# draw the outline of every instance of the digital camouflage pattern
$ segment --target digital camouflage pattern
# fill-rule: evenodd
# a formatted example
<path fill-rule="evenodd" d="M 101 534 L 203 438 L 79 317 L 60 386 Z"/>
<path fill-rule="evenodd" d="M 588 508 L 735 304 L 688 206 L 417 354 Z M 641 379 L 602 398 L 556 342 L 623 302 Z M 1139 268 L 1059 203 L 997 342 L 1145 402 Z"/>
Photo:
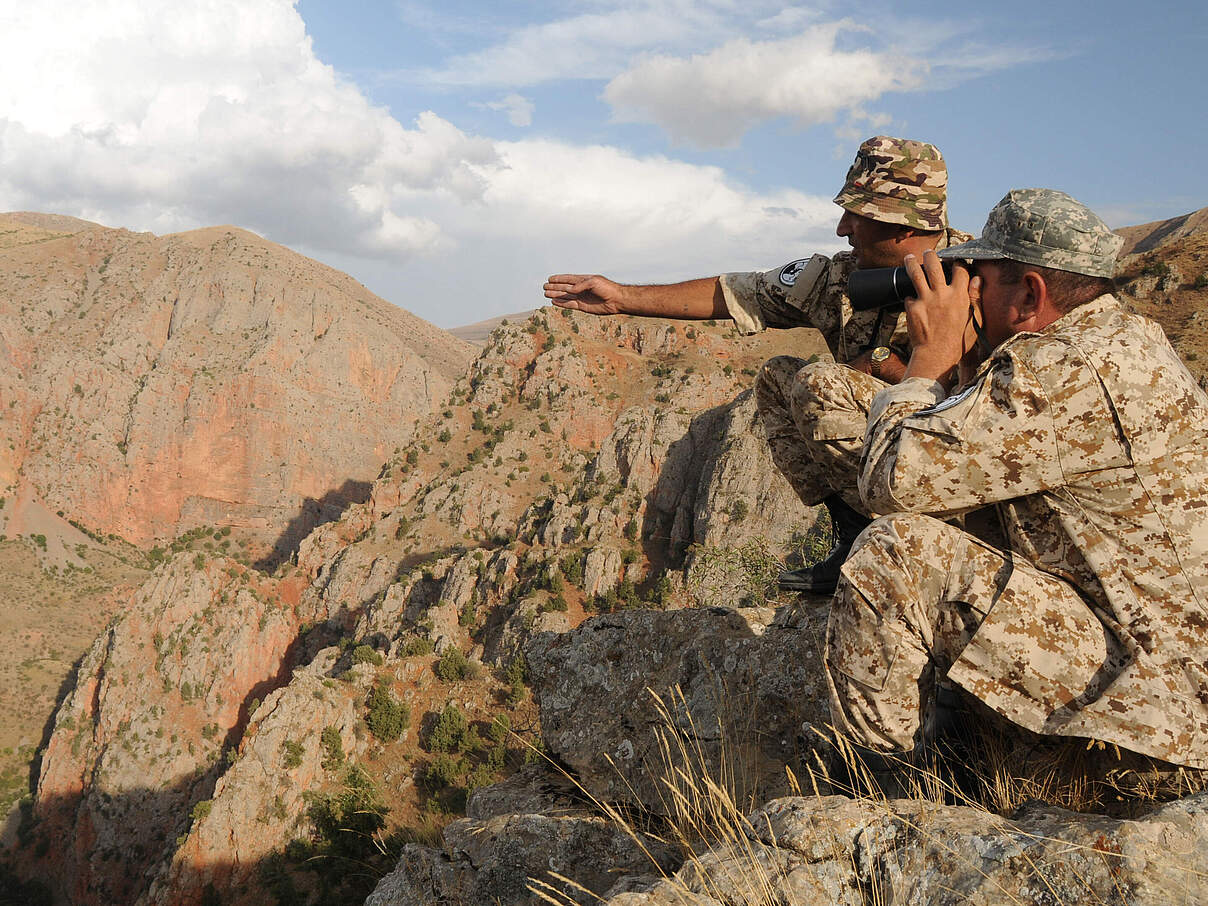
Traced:
<path fill-rule="evenodd" d="M 879 379 L 847 367 L 827 362 L 807 362 L 794 356 L 777 356 L 765 362 L 755 379 L 754 392 L 774 463 L 806 506 L 817 505 L 833 492 L 838 494 L 854 509 L 868 516 L 856 490 L 868 411 L 873 396 L 887 385 Z"/>
<path fill-rule="evenodd" d="M 880 391 L 871 402 L 859 485 L 867 506 L 881 513 L 928 513 L 942 518 L 989 505 L 996 509 L 1006 535 L 1007 551 L 996 554 L 928 520 L 923 528 L 897 518 L 873 524 L 845 566 L 828 645 L 838 715 L 859 713 L 866 726 L 883 725 L 869 743 L 905 748 L 913 707 L 895 663 L 918 665 L 919 646 L 932 653 L 931 664 L 1007 719 L 1035 733 L 1100 739 L 1160 759 L 1201 769 L 1208 765 L 1208 400 L 1156 324 L 1127 312 L 1107 294 L 1072 310 L 1040 333 L 1020 333 L 1001 343 L 966 387 L 947 399 L 940 384 L 915 378 Z"/>
<path fill-rule="evenodd" d="M 1092 683 L 1106 656 L 1105 630 L 1071 585 L 985 544 L 955 526 L 926 515 L 898 514 L 879 519 L 865 532 L 843 569 L 843 578 L 830 610 L 826 656 L 834 719 L 863 744 L 882 750 L 899 751 L 914 749 L 929 704 L 921 698 L 944 677 L 952 678 L 954 665 L 977 648 L 971 646 L 999 599 L 1010 599 L 1013 612 L 1026 610 L 1031 618 L 1022 624 L 1003 626 L 995 636 L 995 657 L 1014 668 L 1008 682 L 1024 689 L 1029 697 L 1045 701 L 1073 699 Z M 1060 639 L 1060 656 L 1046 672 L 1029 669 L 1040 643 L 1031 630 L 1042 625 L 1051 639 Z"/>
<path fill-rule="evenodd" d="M 833 201 L 845 209 L 877 221 L 928 230 L 941 230 L 947 227 L 946 189 L 948 180 L 946 164 L 939 150 L 929 143 L 877 135 L 863 142 L 847 175 L 845 185 Z"/>
<path fill-rule="evenodd" d="M 1010 192 L 991 210 L 980 239 L 949 248 L 939 257 L 977 259 L 1009 259 L 1035 265 L 1097 277 L 1113 277 L 1117 255 L 1125 240 L 1113 233 L 1103 221 L 1089 209 L 1065 193 L 1047 189 L 1017 189 Z"/>
<path fill-rule="evenodd" d="M 852 253 L 847 251 L 828 256 L 819 254 L 787 263 L 781 267 L 765 272 L 728 273 L 721 275 L 720 282 L 728 312 L 740 330 L 749 334 L 772 328 L 814 327 L 820 331 L 833 355 L 839 362 L 848 362 L 866 349 L 880 345 L 893 346 L 905 350 L 908 346 L 904 314 L 888 312 L 882 317 L 877 311 L 854 311 L 847 296 L 847 279 L 856 264 Z M 938 249 L 972 239 L 970 234 L 949 228 L 939 239 Z"/>

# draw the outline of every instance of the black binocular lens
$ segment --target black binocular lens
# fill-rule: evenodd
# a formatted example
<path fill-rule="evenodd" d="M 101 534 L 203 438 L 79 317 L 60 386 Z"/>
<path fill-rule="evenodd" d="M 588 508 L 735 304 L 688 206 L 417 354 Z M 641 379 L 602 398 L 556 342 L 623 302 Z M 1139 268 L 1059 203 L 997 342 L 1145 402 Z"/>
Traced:
<path fill-rule="evenodd" d="M 904 266 L 886 268 L 858 269 L 851 273 L 848 280 L 848 296 L 854 310 L 862 311 L 904 305 L 905 299 L 916 295 L 915 288 Z M 946 279 L 950 279 L 953 265 L 951 261 L 944 261 L 942 265 Z"/>

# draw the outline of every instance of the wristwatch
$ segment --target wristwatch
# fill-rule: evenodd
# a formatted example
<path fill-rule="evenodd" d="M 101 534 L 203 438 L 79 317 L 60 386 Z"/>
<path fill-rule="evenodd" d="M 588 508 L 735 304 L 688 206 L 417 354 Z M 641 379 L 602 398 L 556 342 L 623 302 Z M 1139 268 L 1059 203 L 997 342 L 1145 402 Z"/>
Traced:
<path fill-rule="evenodd" d="M 882 371 L 882 364 L 892 355 L 892 350 L 886 346 L 878 346 L 871 351 L 870 356 L 870 371 L 873 377 L 883 380 Z"/>

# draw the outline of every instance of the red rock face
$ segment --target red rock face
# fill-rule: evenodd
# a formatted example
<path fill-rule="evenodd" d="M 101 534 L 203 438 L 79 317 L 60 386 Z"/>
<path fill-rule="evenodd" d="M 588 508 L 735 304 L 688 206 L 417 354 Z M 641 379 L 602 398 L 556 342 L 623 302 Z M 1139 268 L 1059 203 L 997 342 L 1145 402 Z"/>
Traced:
<path fill-rule="evenodd" d="M 238 229 L 224 227 L 159 237 L 42 215 L 0 216 L 0 497 L 28 489 L 52 511 L 63 510 L 87 527 L 143 544 L 171 538 L 196 525 L 222 524 L 243 527 L 267 545 L 292 532 L 296 537 L 352 500 L 363 499 L 382 462 L 411 436 L 413 421 L 428 412 L 469 364 L 474 348 L 374 296 L 347 276 Z"/>

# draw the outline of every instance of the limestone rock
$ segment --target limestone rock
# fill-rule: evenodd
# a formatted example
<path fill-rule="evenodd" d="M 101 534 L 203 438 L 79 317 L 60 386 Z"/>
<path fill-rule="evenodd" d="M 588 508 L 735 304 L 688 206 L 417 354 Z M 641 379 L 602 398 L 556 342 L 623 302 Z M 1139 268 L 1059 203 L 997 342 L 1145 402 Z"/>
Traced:
<path fill-rule="evenodd" d="M 666 612 L 630 611 L 592 618 L 570 633 L 536 636 L 525 650 L 548 751 L 571 770 L 590 793 L 606 801 L 635 802 L 654 812 L 666 813 L 665 792 L 655 779 L 665 774 L 660 733 L 666 727 L 651 691 L 666 700 L 675 731 L 692 741 L 715 771 L 724 755 L 745 766 L 741 795 L 784 791 L 785 765 L 797 764 L 807 754 L 798 738 L 804 721 L 825 726 L 828 708 L 819 650 L 825 619 L 825 603 L 814 607 L 684 610 Z M 671 690 L 678 690 L 678 703 L 670 704 Z"/>
<path fill-rule="evenodd" d="M 322 732 L 330 728 L 338 733 L 345 758 L 355 760 L 366 746 L 354 731 L 360 716 L 356 703 L 367 690 L 364 682 L 347 685 L 323 681 L 337 654 L 334 648 L 294 675 L 289 685 L 273 692 L 255 712 L 230 767 L 221 776 L 192 826 L 140 903 L 144 906 L 170 906 L 184 902 L 203 902 L 206 887 L 235 892 L 246 889 L 255 878 L 256 866 L 280 844 L 305 830 L 305 791 L 317 788 L 327 776 L 338 776 L 345 762 L 333 763 L 321 743 Z M 261 895 L 254 887 L 248 894 L 229 896 L 223 900 L 230 906 L 256 906 Z"/>
<path fill-rule="evenodd" d="M 627 893 L 609 899 L 611 906 L 671 906 L 685 901 L 710 903 L 721 894 L 725 902 L 766 902 L 768 895 L 789 906 L 823 903 L 863 905 L 870 890 L 882 902 L 918 906 L 1005 903 L 1125 903 L 1146 906 L 1199 904 L 1208 896 L 1208 851 L 1201 845 L 1208 831 L 1208 793 L 1164 806 L 1143 819 L 1125 820 L 1078 814 L 1042 805 L 1027 806 L 1011 820 L 973 809 L 902 800 L 876 802 L 838 797 L 792 798 L 773 801 L 750 816 L 749 850 L 742 846 L 707 852 L 674 877 L 645 893 Z"/>
<path fill-rule="evenodd" d="M 472 347 L 371 294 L 347 276 L 240 229 L 219 227 L 160 237 L 75 221 L 47 230 L 21 215 L 1 218 L 7 230 L 32 234 L 0 249 L 0 330 L 6 353 L 0 357 L 0 439 L 0 493 L 14 482 L 29 485 L 50 510 L 70 510 L 75 520 L 101 533 L 114 532 L 138 544 L 170 538 L 198 524 L 238 526 L 265 545 L 295 545 L 311 528 L 365 497 L 381 462 L 411 434 L 415 418 L 432 410 L 472 359 Z"/>
<path fill-rule="evenodd" d="M 128 610 L 97 641 L 79 668 L 77 682 L 56 716 L 56 727 L 43 758 L 33 809 L 36 833 L 45 840 L 69 841 L 50 850 L 47 876 L 53 878 L 60 894 L 79 904 L 133 901 L 142 888 L 141 874 L 173 850 L 175 837 L 187 829 L 194 804 L 209 797 L 222 770 L 224 753 L 242 731 L 250 702 L 284 683 L 288 676 L 290 643 L 296 637 L 299 620 L 279 588 L 242 583 L 242 568 L 221 558 L 204 564 L 183 553 L 161 568 L 134 598 Z"/>
<path fill-rule="evenodd" d="M 679 864 L 678 852 L 648 837 L 638 843 L 606 818 L 577 815 L 551 816 L 536 814 L 516 814 L 454 821 L 444 830 L 445 853 L 413 845 L 407 847 L 394 873 L 384 878 L 366 902 L 366 906 L 431 906 L 442 904 L 462 906 L 496 906 L 499 902 L 515 906 L 533 906 L 546 902 L 529 888 L 540 880 L 580 904 L 596 903 L 624 874 L 649 873 L 654 862 L 667 871 Z M 558 879 L 555 875 L 570 878 L 587 893 Z"/>

